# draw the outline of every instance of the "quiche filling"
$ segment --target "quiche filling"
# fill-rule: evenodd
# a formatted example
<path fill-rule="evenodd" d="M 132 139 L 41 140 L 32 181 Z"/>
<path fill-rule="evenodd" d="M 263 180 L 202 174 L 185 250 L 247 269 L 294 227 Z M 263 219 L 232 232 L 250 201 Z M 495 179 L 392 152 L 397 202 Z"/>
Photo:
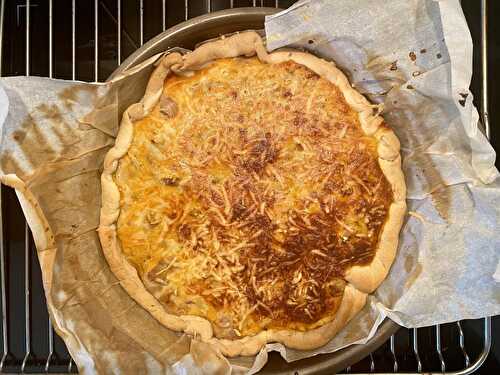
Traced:
<path fill-rule="evenodd" d="M 339 89 L 304 66 L 291 62 L 273 65 L 260 62 L 257 58 L 231 58 L 218 60 L 189 76 L 170 75 L 165 81 L 162 98 L 151 113 L 134 124 L 134 137 L 127 154 L 120 160 L 114 179 L 121 196 L 117 233 L 123 254 L 136 269 L 146 287 L 163 305 L 167 312 L 178 315 L 196 315 L 211 321 L 216 337 L 233 339 L 273 328 L 305 331 L 332 321 L 341 302 L 345 285 L 344 272 L 354 265 L 371 264 L 393 197 L 391 187 L 378 164 L 377 141 L 363 133 L 356 113 L 348 105 Z"/>

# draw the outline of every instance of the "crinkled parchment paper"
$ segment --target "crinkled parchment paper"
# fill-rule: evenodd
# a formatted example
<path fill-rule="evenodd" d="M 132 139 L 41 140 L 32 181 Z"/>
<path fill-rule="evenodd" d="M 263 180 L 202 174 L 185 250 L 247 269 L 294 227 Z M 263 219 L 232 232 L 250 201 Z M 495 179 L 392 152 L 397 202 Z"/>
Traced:
<path fill-rule="evenodd" d="M 397 0 L 383 1 L 357 0 L 301 1 L 289 10 L 267 18 L 266 31 L 269 49 L 292 45 L 305 48 L 323 57 L 333 59 L 349 76 L 353 84 L 373 101 L 385 103 L 384 117 L 400 137 L 408 188 L 409 215 L 402 231 L 399 252 L 389 275 L 361 313 L 325 347 L 309 352 L 289 350 L 278 344 L 270 344 L 255 358 L 224 359 L 204 344 L 185 335 L 170 331 L 159 324 L 124 292 L 107 266 L 95 230 L 98 224 L 100 201 L 99 177 L 103 158 L 113 141 L 123 109 L 140 99 L 157 56 L 109 83 L 89 84 L 31 77 L 4 78 L 0 82 L 0 122 L 2 126 L 0 157 L 1 179 L 16 188 L 37 245 L 50 313 L 58 332 L 64 339 L 81 373 L 220 373 L 256 371 L 266 363 L 268 350 L 278 350 L 288 361 L 326 352 L 331 352 L 355 342 L 364 343 L 386 316 L 405 326 L 413 327 L 500 314 L 500 281 L 494 275 L 499 263 L 500 182 L 494 165 L 495 153 L 478 128 L 478 115 L 468 88 L 472 72 L 472 42 L 458 0 Z"/>

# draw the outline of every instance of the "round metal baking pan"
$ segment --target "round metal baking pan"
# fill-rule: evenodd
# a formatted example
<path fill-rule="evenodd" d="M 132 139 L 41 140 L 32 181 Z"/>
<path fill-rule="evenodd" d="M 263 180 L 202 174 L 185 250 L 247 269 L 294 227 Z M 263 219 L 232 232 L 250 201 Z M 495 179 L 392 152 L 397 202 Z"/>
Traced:
<path fill-rule="evenodd" d="M 188 20 L 169 29 L 150 40 L 126 59 L 113 73 L 110 78 L 115 76 L 156 54 L 171 48 L 178 47 L 189 49 L 193 49 L 195 45 L 205 40 L 238 31 L 263 28 L 265 16 L 278 12 L 276 8 L 235 8 L 208 14 Z M 315 374 L 330 374 L 338 372 L 362 359 L 386 342 L 388 338 L 398 330 L 399 326 L 387 318 L 380 326 L 373 338 L 363 345 L 353 345 L 334 353 L 324 354 L 293 362 L 288 363 L 276 352 L 270 353 L 268 362 L 261 372 L 263 374 L 292 374 L 296 375 Z"/>

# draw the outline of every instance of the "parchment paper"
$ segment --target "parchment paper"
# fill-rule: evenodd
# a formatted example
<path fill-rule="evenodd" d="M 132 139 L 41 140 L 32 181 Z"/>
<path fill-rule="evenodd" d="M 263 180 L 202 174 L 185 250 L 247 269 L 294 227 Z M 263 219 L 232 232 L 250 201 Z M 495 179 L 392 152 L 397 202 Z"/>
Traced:
<path fill-rule="evenodd" d="M 32 77 L 5 78 L 0 81 L 0 120 L 3 124 L 0 147 L 1 180 L 12 184 L 12 173 L 22 180 L 17 192 L 35 238 L 41 263 L 49 310 L 57 331 L 63 337 L 81 373 L 190 373 L 228 373 L 255 372 L 265 364 L 268 350 L 278 350 L 288 361 L 334 350 L 370 338 L 386 315 L 407 328 L 500 314 L 500 282 L 494 271 L 499 267 L 500 182 L 494 165 L 495 153 L 478 128 L 478 116 L 468 89 L 472 72 L 472 42 L 458 0 L 404 0 L 376 1 L 362 0 L 301 1 L 288 10 L 265 20 L 268 49 L 291 45 L 309 49 L 317 54 L 334 60 L 350 77 L 352 83 L 372 100 L 385 103 L 384 117 L 401 139 L 408 190 L 409 215 L 403 229 L 398 255 L 388 277 L 359 315 L 325 347 L 309 352 L 289 350 L 278 344 L 267 345 L 256 358 L 224 359 L 206 345 L 187 336 L 169 331 L 158 323 L 123 291 L 106 265 L 95 230 L 98 224 L 100 201 L 99 177 L 103 158 L 113 141 L 123 109 L 140 99 L 156 57 L 109 83 L 91 84 Z M 55 241 L 43 241 L 39 216 L 46 219 Z"/>

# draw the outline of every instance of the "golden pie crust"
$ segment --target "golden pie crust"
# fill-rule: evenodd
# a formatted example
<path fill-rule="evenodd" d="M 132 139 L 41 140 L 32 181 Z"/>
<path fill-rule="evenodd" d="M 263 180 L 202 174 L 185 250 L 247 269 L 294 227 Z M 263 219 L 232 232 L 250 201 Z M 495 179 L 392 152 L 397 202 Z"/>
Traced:
<path fill-rule="evenodd" d="M 106 156 L 102 178 L 102 204 L 99 234 L 106 259 L 125 290 L 167 328 L 195 335 L 217 347 L 225 356 L 254 355 L 268 342 L 280 342 L 292 348 L 308 350 L 324 345 L 364 307 L 367 294 L 373 292 L 385 278 L 395 257 L 399 233 L 406 210 L 406 191 L 397 138 L 378 114 L 378 109 L 351 87 L 346 77 L 331 63 L 304 52 L 282 50 L 268 54 L 259 35 L 254 32 L 245 32 L 204 44 L 185 56 L 173 53 L 163 57 L 151 77 L 142 100 L 125 110 L 115 145 Z"/>

